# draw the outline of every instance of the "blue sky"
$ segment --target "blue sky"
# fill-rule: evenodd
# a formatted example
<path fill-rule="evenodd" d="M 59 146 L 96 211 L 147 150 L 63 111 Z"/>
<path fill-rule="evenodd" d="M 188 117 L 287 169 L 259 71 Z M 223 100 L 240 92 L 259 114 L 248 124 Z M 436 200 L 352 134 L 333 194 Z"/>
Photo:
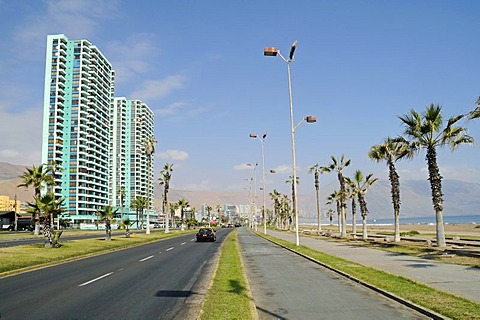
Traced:
<path fill-rule="evenodd" d="M 317 115 L 317 124 L 301 124 L 296 131 L 296 148 L 300 193 L 313 192 L 312 177 L 306 173 L 313 164 L 327 165 L 332 155 L 339 157 L 343 154 L 353 162 L 345 172 L 349 176 L 357 169 L 387 180 L 386 165 L 370 161 L 367 155 L 369 148 L 386 137 L 399 135 L 404 131 L 397 116 L 406 114 L 412 108 L 420 112 L 431 103 L 442 104 L 445 117 L 468 112 L 474 108 L 474 102 L 480 94 L 479 60 L 480 3 L 476 1 L 183 1 L 102 1 L 90 0 L 54 1 L 0 0 L 0 161 L 24 165 L 38 164 L 41 160 L 41 141 L 46 35 L 63 33 L 70 39 L 86 38 L 96 45 L 109 60 L 116 71 L 116 95 L 145 101 L 155 112 L 155 135 L 158 141 L 155 155 L 156 173 L 166 162 L 173 163 L 172 189 L 222 191 L 245 191 L 254 172 L 246 163 L 261 163 L 261 142 L 248 137 L 250 133 L 269 132 L 265 142 L 265 170 L 276 169 L 277 173 L 266 177 L 268 192 L 274 188 L 284 193 L 290 192 L 285 181 L 291 173 L 291 150 L 287 66 L 280 58 L 263 57 L 263 47 L 276 46 L 286 55 L 293 41 L 298 40 L 295 62 L 291 65 L 295 124 L 307 115 Z M 458 151 L 438 150 L 438 160 L 443 178 L 478 182 L 480 177 L 479 146 L 463 146 Z M 428 179 L 423 151 L 414 160 L 397 163 L 401 179 Z M 463 123 L 475 139 L 480 139 L 480 122 Z M 321 178 L 324 185 L 336 179 L 334 173 Z M 257 188 L 261 180 L 261 165 L 256 170 Z"/>

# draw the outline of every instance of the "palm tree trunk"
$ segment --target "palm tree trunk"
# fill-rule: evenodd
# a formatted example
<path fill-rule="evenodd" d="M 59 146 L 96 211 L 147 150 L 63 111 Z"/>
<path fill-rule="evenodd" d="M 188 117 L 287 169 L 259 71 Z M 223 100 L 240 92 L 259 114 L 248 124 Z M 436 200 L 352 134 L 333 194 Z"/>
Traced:
<path fill-rule="evenodd" d="M 51 229 L 50 220 L 47 216 L 44 221 L 43 233 L 44 235 L 44 247 L 47 248 L 51 248 L 52 246 L 52 238 Z"/>
<path fill-rule="evenodd" d="M 399 177 L 396 171 L 394 163 L 392 160 L 388 160 L 389 172 L 389 178 L 391 185 L 391 190 L 392 200 L 394 211 L 394 242 L 400 242 L 401 239 L 400 234 L 400 224 L 399 220 L 400 208 L 400 188 Z"/>
<path fill-rule="evenodd" d="M 399 242 L 401 241 L 400 230 L 399 214 L 397 213 L 395 213 L 395 217 L 394 228 L 395 228 L 394 233 L 394 242 Z"/>
<path fill-rule="evenodd" d="M 181 231 L 184 231 L 184 211 L 182 206 L 181 211 Z"/>
<path fill-rule="evenodd" d="M 436 159 L 436 151 L 434 147 L 429 147 L 427 150 L 426 158 L 428 165 L 430 185 L 431 185 L 432 200 L 436 215 L 436 234 L 437 246 L 442 248 L 447 246 L 446 245 L 444 228 L 443 217 L 443 209 L 442 188 L 441 181 L 442 177 L 440 174 Z"/>
<path fill-rule="evenodd" d="M 363 215 L 362 213 L 362 238 L 363 240 L 367 240 L 368 239 L 367 230 L 367 226 L 366 215 Z"/>
<path fill-rule="evenodd" d="M 318 228 L 318 232 L 319 234 L 322 230 L 322 216 L 320 213 L 320 182 L 318 178 L 318 172 L 316 172 L 315 175 L 315 191 L 317 199 L 317 210 Z"/>
<path fill-rule="evenodd" d="M 352 232 L 353 238 L 356 238 L 357 229 L 356 222 L 356 205 L 355 198 L 353 197 L 351 202 L 352 208 Z"/>

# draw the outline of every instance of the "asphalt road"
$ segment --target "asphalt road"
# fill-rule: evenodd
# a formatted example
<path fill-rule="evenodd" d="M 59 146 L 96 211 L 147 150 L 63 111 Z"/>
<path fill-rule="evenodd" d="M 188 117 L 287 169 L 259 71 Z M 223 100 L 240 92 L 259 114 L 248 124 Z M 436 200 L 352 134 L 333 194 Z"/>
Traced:
<path fill-rule="evenodd" d="M 196 319 L 213 272 L 214 263 L 225 236 L 233 229 L 218 229 L 217 234 L 217 242 L 195 242 L 194 235 L 186 235 L 149 244 L 83 259 L 33 271 L 6 277 L 0 279 L 0 319 L 187 319 Z"/>
<path fill-rule="evenodd" d="M 16 233 L 11 233 L 11 237 L 7 238 L 0 238 L 0 247 L 10 247 L 20 245 L 24 245 L 38 243 L 43 243 L 44 239 L 42 229 L 40 235 L 25 238 L 21 237 L 16 237 Z M 60 239 L 60 243 L 71 240 L 87 239 L 92 238 L 99 238 L 104 239 L 106 235 L 105 236 L 105 231 L 93 231 L 89 233 L 74 235 L 76 234 L 68 235 L 63 235 Z M 112 230 L 112 236 L 117 236 L 126 234 L 124 230 Z M 145 230 L 140 230 L 132 229 L 131 232 L 136 233 L 145 233 Z M 164 229 L 153 229 L 152 232 L 164 232 Z"/>
<path fill-rule="evenodd" d="M 247 228 L 241 228 L 238 234 L 243 260 L 256 308 L 260 319 L 337 319 L 341 320 L 402 319 L 429 319 L 429 318 L 403 305 L 341 276 L 336 273 L 276 245 L 252 233 Z"/>

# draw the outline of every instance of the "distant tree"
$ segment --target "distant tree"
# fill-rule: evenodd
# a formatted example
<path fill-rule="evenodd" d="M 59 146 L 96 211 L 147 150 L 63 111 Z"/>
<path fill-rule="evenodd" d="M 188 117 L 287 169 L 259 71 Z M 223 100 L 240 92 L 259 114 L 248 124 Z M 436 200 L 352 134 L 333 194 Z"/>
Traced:
<path fill-rule="evenodd" d="M 405 158 L 412 158 L 414 149 L 410 145 L 403 137 L 393 138 L 388 137 L 380 144 L 372 146 L 368 154 L 370 159 L 378 162 L 385 160 L 387 163 L 389 171 L 389 178 L 391 186 L 391 193 L 394 215 L 394 242 L 400 242 L 400 223 L 399 219 L 400 213 L 400 180 L 395 165 L 396 161 Z"/>
<path fill-rule="evenodd" d="M 44 188 L 54 185 L 54 178 L 50 173 L 49 169 L 47 165 L 42 164 L 38 166 L 38 167 L 34 165 L 30 168 L 26 168 L 26 170 L 23 174 L 18 177 L 22 179 L 22 183 L 16 187 L 33 187 L 34 191 L 34 198 L 36 199 L 40 197 L 42 192 Z M 37 211 L 32 212 L 32 222 L 35 226 L 34 234 L 38 236 L 40 232 L 40 228 L 39 217 L 40 213 L 37 209 Z"/>
<path fill-rule="evenodd" d="M 207 211 L 208 221 L 208 226 L 210 226 L 211 220 L 211 211 L 214 209 L 210 206 L 206 206 L 205 209 Z"/>
<path fill-rule="evenodd" d="M 181 199 L 179 199 L 177 203 L 181 211 L 181 231 L 184 231 L 184 224 L 185 222 L 184 211 L 189 205 L 188 201 L 187 201 L 183 198 Z"/>
<path fill-rule="evenodd" d="M 442 106 L 431 104 L 421 115 L 412 109 L 409 114 L 398 117 L 403 122 L 405 129 L 404 134 L 411 139 L 412 148 L 416 151 L 425 148 L 432 196 L 432 200 L 436 215 L 436 238 L 438 247 L 446 247 L 443 217 L 443 201 L 442 186 L 441 182 L 442 178 L 437 162 L 437 148 L 448 145 L 452 151 L 456 150 L 461 144 L 474 144 L 474 139 L 466 134 L 467 132 L 466 128 L 459 126 L 455 126 L 457 122 L 465 116 L 463 115 L 450 117 L 444 127 L 442 111 Z"/>
<path fill-rule="evenodd" d="M 175 203 L 170 203 L 169 206 L 170 210 L 170 214 L 173 216 L 172 221 L 172 226 L 176 225 L 175 222 L 176 219 L 175 214 L 176 212 L 179 208 L 179 206 L 177 202 L 173 202 Z"/>
<path fill-rule="evenodd" d="M 58 247 L 58 240 L 62 232 L 59 232 L 54 242 L 55 232 L 52 231 L 51 226 L 51 221 L 54 216 L 66 211 L 64 207 L 64 199 L 56 199 L 52 192 L 48 192 L 44 195 L 36 196 L 33 203 L 27 203 L 32 210 L 41 214 L 43 219 L 43 224 L 44 246 L 48 248 L 53 246 L 54 247 Z"/>
<path fill-rule="evenodd" d="M 341 226 L 341 238 L 347 238 L 346 223 L 346 182 L 343 174 L 343 170 L 350 165 L 351 161 L 350 159 L 347 160 L 343 154 L 338 160 L 334 156 L 330 156 L 332 161 L 327 167 L 322 167 L 324 172 L 329 172 L 336 171 L 338 179 L 340 186 L 339 194 L 340 200 L 340 206 L 341 212 L 340 210 Z"/>
<path fill-rule="evenodd" d="M 162 209 L 162 210 L 165 215 L 166 220 L 165 225 L 165 233 L 169 233 L 170 211 L 168 207 L 169 202 L 168 201 L 168 194 L 170 186 L 171 174 L 173 171 L 173 164 L 166 163 L 163 168 L 160 172 L 160 176 L 159 181 L 160 186 L 163 186 Z"/>
<path fill-rule="evenodd" d="M 368 213 L 367 204 L 365 198 L 366 193 L 371 185 L 378 180 L 378 178 L 374 178 L 373 174 L 369 174 L 364 178 L 363 174 L 360 170 L 356 170 L 353 179 L 349 180 L 353 183 L 351 185 L 354 190 L 354 193 L 357 195 L 361 213 L 362 219 L 363 230 L 362 234 L 362 238 L 367 241 L 367 225 L 366 218 Z"/>
<path fill-rule="evenodd" d="M 289 176 L 287 180 L 285 181 L 286 183 L 291 185 L 292 193 L 291 199 L 292 203 L 292 205 L 291 207 L 293 216 L 292 219 L 293 221 L 295 218 L 295 214 L 298 215 L 298 212 L 294 212 L 297 207 L 296 204 L 297 198 L 296 200 L 295 191 L 296 191 L 294 187 L 293 178 L 293 176 Z M 295 182 L 296 180 L 296 185 L 298 186 L 300 182 L 300 177 L 298 176 L 296 176 Z M 290 225 L 293 226 L 293 224 Z"/>
<path fill-rule="evenodd" d="M 352 222 L 352 232 L 354 239 L 356 236 L 357 231 L 356 222 L 356 210 L 357 206 L 356 203 L 357 191 L 354 183 L 349 177 L 345 177 L 347 184 L 348 188 L 346 188 L 347 192 L 347 196 L 351 201 Z"/>
<path fill-rule="evenodd" d="M 105 237 L 106 242 L 111 240 L 111 223 L 114 219 L 118 211 L 118 208 L 114 210 L 113 210 L 112 206 L 105 206 L 103 210 L 97 210 L 97 213 L 99 217 L 99 220 L 105 223 L 106 239 Z"/>
<path fill-rule="evenodd" d="M 317 164 L 316 164 L 310 168 L 308 172 L 310 174 L 314 173 L 314 185 L 316 192 L 316 198 L 317 218 L 317 229 L 320 234 L 321 230 L 321 215 L 320 194 L 320 185 L 319 176 L 323 171 L 321 167 Z"/>
<path fill-rule="evenodd" d="M 137 229 L 143 229 L 144 217 L 144 210 L 146 207 L 146 202 L 147 202 L 146 198 L 142 197 L 143 196 L 139 196 L 131 203 L 131 207 L 135 209 L 136 210 L 137 224 Z"/>
<path fill-rule="evenodd" d="M 342 230 L 341 208 L 341 199 L 340 192 L 336 190 L 334 190 L 327 198 L 327 200 L 326 205 L 330 205 L 335 203 L 336 207 L 337 216 L 338 232 L 341 232 Z"/>
<path fill-rule="evenodd" d="M 125 236 L 126 238 L 130 238 L 130 235 L 129 228 L 131 224 L 131 222 L 129 218 L 127 217 L 123 219 L 120 226 L 125 229 Z"/>

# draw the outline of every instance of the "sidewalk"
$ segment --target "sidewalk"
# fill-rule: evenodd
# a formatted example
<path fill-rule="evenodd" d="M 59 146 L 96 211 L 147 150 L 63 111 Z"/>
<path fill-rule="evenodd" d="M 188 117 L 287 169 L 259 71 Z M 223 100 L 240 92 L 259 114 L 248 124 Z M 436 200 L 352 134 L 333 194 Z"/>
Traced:
<path fill-rule="evenodd" d="M 365 265 L 373 267 L 394 274 L 403 276 L 437 289 L 451 293 L 471 300 L 480 302 L 480 268 L 475 268 L 445 263 L 399 254 L 337 242 L 313 238 L 300 235 L 300 245 L 307 246 L 315 250 L 323 252 Z M 290 242 L 295 243 L 295 233 L 277 231 L 271 230 L 267 230 L 267 234 Z"/>

